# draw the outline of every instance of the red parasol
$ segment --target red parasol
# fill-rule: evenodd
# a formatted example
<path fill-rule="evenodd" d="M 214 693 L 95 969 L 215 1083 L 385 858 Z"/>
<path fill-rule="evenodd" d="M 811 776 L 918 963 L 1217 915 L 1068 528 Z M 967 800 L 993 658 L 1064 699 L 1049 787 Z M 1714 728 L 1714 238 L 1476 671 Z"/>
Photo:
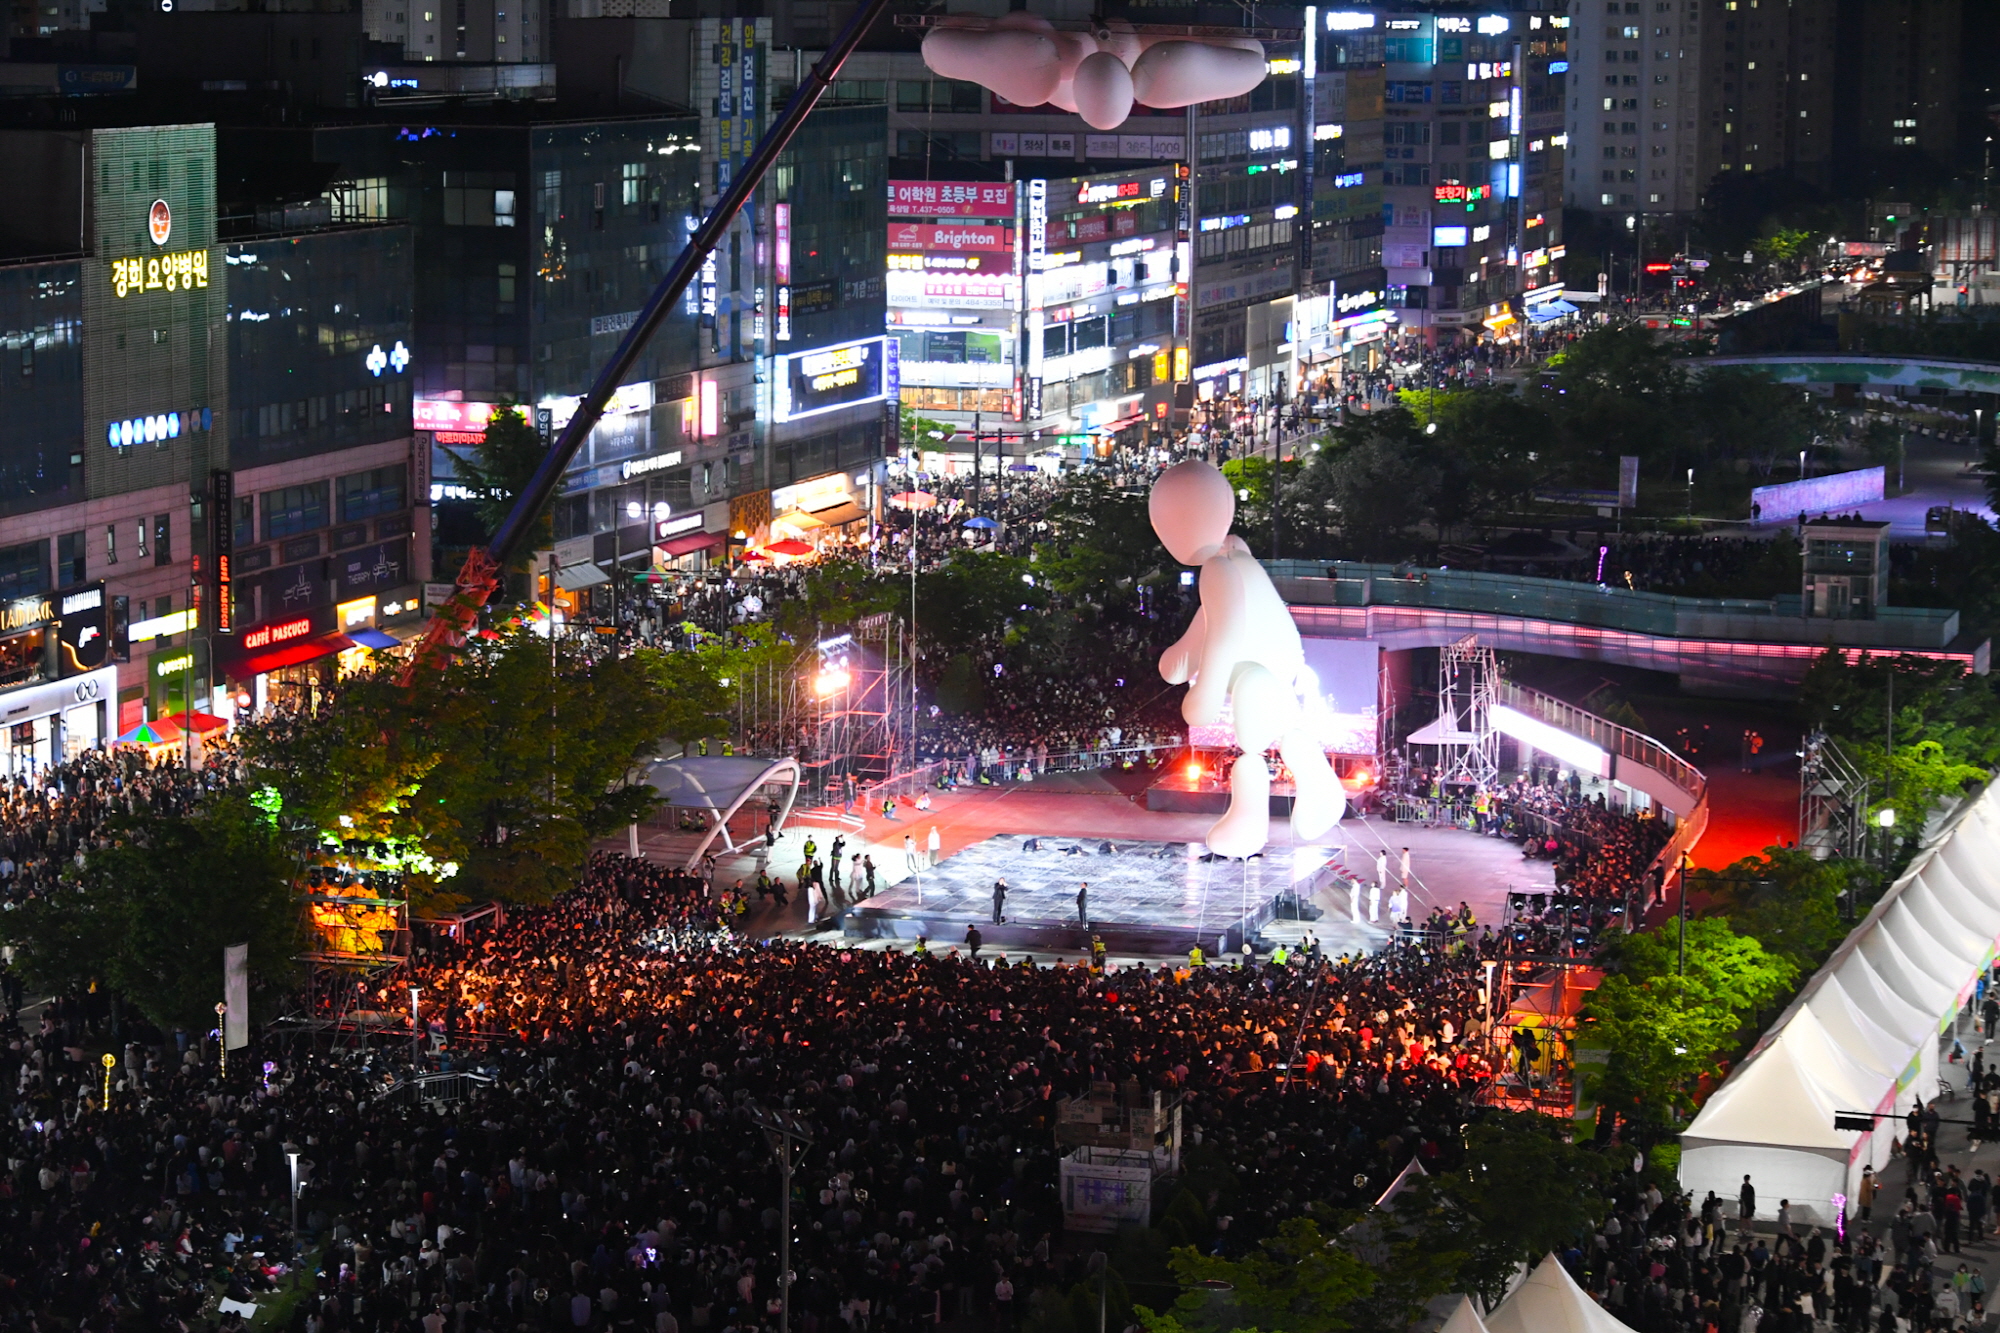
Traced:
<path fill-rule="evenodd" d="M 889 498 L 891 503 L 907 509 L 917 510 L 933 507 L 937 502 L 936 496 L 930 493 L 919 491 L 908 491 L 893 494 Z"/>
<path fill-rule="evenodd" d="M 812 553 L 814 548 L 805 542 L 795 539 L 785 539 L 767 545 L 766 551 L 770 553 L 791 556 L 799 556 Z"/>

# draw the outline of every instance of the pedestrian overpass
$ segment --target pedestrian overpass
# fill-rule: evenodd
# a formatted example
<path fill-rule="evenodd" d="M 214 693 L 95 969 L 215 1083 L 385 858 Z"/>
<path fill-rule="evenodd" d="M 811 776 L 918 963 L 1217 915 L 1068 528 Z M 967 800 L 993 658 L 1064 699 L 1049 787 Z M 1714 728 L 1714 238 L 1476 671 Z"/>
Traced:
<path fill-rule="evenodd" d="M 1900 355 L 1842 354 L 1757 354 L 1713 356 L 1688 362 L 1696 372 L 1712 368 L 1734 367 L 1761 370 L 1780 383 L 1804 385 L 1849 385 L 1868 390 L 1933 389 L 1949 394 L 2000 394 L 2000 362 Z"/>
<path fill-rule="evenodd" d="M 1796 594 L 1764 600 L 1689 598 L 1544 578 L 1356 562 L 1280 560 L 1265 566 L 1306 638 L 1369 640 L 1386 650 L 1444 646 L 1471 634 L 1491 648 L 1631 666 L 1676 675 L 1690 691 L 1778 697 L 1792 692 L 1814 660 L 1830 647 L 1848 654 L 1909 654 L 1958 663 L 1983 676 L 1990 665 L 1990 642 L 1963 634 L 1958 611 L 1884 606 L 1873 620 L 1805 617 Z"/>

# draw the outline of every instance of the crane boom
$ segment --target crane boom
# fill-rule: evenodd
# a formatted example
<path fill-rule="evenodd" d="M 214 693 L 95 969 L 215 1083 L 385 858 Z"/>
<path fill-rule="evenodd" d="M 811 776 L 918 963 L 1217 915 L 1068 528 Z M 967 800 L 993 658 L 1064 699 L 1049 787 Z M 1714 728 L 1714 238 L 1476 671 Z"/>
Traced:
<path fill-rule="evenodd" d="M 487 544 L 473 547 L 460 571 L 452 595 L 434 611 L 424 634 L 398 675 L 407 686 L 421 673 L 442 668 L 448 654 L 462 646 L 486 603 L 498 586 L 502 569 L 526 537 L 568 465 L 601 416 L 610 399 L 652 337 L 850 55 L 887 6 L 889 0 L 864 0 L 788 101 L 779 117 L 760 139 L 741 172 L 688 241 L 631 326 Z"/>

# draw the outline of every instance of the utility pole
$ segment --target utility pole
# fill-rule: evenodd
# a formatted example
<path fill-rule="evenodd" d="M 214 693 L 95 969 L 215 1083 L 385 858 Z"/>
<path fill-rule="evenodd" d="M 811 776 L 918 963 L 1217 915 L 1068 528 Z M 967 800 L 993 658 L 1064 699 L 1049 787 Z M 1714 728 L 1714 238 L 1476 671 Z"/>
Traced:
<path fill-rule="evenodd" d="M 792 1182 L 795 1165 L 812 1141 L 812 1133 L 797 1113 L 789 1111 L 772 1112 L 753 1103 L 748 1109 L 753 1123 L 763 1130 L 780 1170 L 782 1192 L 778 1278 L 781 1296 L 780 1333 L 790 1333 L 790 1290 L 792 1283 L 790 1260 Z"/>
<path fill-rule="evenodd" d="M 1688 919 L 1687 903 L 1689 868 L 1689 855 L 1684 851 L 1681 856 L 1679 895 L 1677 911 L 1679 953 L 1678 972 L 1684 979 L 1686 968 L 1686 943 L 1685 936 Z"/>

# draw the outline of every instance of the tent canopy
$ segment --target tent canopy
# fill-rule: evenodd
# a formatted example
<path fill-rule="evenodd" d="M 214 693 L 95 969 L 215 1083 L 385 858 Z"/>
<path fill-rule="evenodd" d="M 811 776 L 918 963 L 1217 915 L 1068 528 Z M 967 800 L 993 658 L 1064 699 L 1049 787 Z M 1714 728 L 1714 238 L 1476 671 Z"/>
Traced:
<path fill-rule="evenodd" d="M 765 782 L 794 781 L 786 762 L 754 757 L 689 757 L 653 760 L 646 778 L 669 806 L 725 811 Z"/>
<path fill-rule="evenodd" d="M 1529 1277 L 1486 1318 L 1485 1325 L 1493 1333 L 1632 1333 L 1629 1327 L 1605 1310 L 1577 1285 L 1553 1254 L 1546 1256 Z"/>
<path fill-rule="evenodd" d="M 1940 1066 L 1939 1037 L 1991 959 L 2000 925 L 2000 783 L 1961 805 L 1708 1100 L 1682 1136 L 1681 1185 L 1699 1197 L 1710 1189 L 1727 1201 L 1748 1173 L 1761 1194 L 1789 1197 L 1797 1215 L 1828 1222 L 1854 1196 L 1863 1166 L 1886 1161 L 1896 1122 L 1880 1119 L 1869 1133 L 1833 1130 L 1834 1112 L 1896 1112 L 1933 1090 Z"/>

